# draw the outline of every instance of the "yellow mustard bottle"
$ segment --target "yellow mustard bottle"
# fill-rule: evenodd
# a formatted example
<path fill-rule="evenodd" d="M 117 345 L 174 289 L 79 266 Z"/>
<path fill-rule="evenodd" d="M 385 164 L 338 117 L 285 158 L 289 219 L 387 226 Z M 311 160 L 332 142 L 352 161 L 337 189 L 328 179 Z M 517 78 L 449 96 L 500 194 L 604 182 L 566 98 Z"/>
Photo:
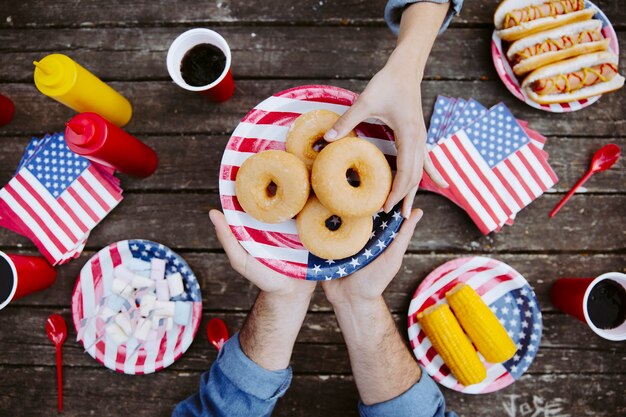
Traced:
<path fill-rule="evenodd" d="M 67 106 L 80 113 L 87 112 L 94 112 L 121 128 L 128 123 L 132 116 L 132 106 L 126 98 L 76 62 L 64 54 L 50 54 L 39 61 L 32 62 L 35 66 L 34 77 L 35 84 L 40 92 Z"/>

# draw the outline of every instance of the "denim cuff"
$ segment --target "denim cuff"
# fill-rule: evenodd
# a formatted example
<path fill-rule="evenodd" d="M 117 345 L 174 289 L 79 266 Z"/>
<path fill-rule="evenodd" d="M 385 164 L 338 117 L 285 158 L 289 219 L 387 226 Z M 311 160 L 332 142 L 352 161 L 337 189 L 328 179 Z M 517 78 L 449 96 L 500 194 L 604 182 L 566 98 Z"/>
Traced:
<path fill-rule="evenodd" d="M 409 5 L 419 2 L 425 2 L 423 1 L 440 4 L 451 3 L 445 19 L 440 29 L 439 34 L 443 33 L 450 23 L 450 22 L 454 16 L 459 14 L 463 4 L 463 0 L 389 0 L 385 8 L 384 18 L 392 32 L 397 35 L 399 33 L 400 23 L 403 11 Z"/>
<path fill-rule="evenodd" d="M 223 346 L 218 355 L 216 363 L 223 374 L 237 387 L 242 391 L 262 400 L 273 400 L 283 396 L 290 385 L 292 378 L 292 372 L 291 367 L 282 370 L 272 371 L 266 369 L 257 364 L 248 357 L 241 348 L 239 340 L 239 332 L 230 338 Z"/>
<path fill-rule="evenodd" d="M 359 413 L 361 417 L 423 417 L 444 416 L 445 404 L 442 393 L 436 384 L 426 372 L 422 369 L 422 374 L 419 381 L 401 395 L 387 401 L 367 406 L 359 401 Z M 447 416 L 452 416 L 455 414 L 447 414 Z"/>

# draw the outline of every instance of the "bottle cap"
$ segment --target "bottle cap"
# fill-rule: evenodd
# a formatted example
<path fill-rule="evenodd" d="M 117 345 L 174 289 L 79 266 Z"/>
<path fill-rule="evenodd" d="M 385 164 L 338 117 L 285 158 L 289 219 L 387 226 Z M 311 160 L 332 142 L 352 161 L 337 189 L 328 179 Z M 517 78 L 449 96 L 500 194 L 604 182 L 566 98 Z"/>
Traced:
<path fill-rule="evenodd" d="M 34 61 L 33 64 L 35 66 L 34 75 L 34 80 L 37 87 L 41 92 L 47 95 L 52 96 L 64 94 L 73 85 L 75 80 L 74 73 L 71 66 L 74 62 L 68 57 L 61 54 L 51 54 L 38 61 Z"/>
<path fill-rule="evenodd" d="M 70 121 L 66 123 L 65 138 L 67 144 L 73 151 L 81 154 L 85 154 L 81 150 L 95 149 L 102 145 L 106 132 L 106 122 L 98 115 L 94 113 L 82 113 L 73 117 Z"/>

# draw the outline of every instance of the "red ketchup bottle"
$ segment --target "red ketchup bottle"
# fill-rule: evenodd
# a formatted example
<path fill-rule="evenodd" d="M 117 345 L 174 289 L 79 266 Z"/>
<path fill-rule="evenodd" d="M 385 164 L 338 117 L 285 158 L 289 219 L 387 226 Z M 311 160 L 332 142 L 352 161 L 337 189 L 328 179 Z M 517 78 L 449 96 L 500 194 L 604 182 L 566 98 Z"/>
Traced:
<path fill-rule="evenodd" d="M 153 149 L 115 125 L 95 113 L 86 112 L 76 115 L 66 124 L 65 139 L 70 149 L 74 152 L 90 160 L 106 166 L 114 168 L 118 171 L 136 177 L 144 178 L 153 174 L 156 169 L 158 162 L 157 156 Z"/>

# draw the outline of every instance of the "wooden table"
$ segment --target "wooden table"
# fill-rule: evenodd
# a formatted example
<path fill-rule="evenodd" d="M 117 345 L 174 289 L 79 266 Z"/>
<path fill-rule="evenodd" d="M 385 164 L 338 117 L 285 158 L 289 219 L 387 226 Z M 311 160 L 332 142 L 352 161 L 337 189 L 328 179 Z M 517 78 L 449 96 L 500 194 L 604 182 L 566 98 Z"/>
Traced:
<path fill-rule="evenodd" d="M 112 242 L 129 238 L 147 238 L 169 245 L 188 260 L 200 281 L 205 305 L 201 330 L 189 351 L 170 368 L 149 376 L 127 376 L 108 371 L 85 353 L 72 330 L 65 348 L 65 416 L 168 416 L 175 404 L 197 390 L 200 373 L 208 369 L 216 354 L 204 337 L 204 326 L 212 316 L 224 319 L 232 332 L 240 327 L 258 290 L 232 271 L 209 223 L 208 209 L 219 206 L 217 183 L 219 162 L 229 134 L 248 110 L 272 93 L 294 86 L 313 83 L 336 85 L 359 92 L 385 61 L 395 42 L 381 18 L 385 0 L 304 1 L 123 2 L 96 0 L 18 1 L 0 1 L 0 92 L 15 100 L 15 121 L 0 129 L 0 185 L 8 182 L 30 137 L 61 130 L 74 112 L 40 94 L 33 85 L 33 61 L 53 52 L 68 54 L 128 97 L 134 106 L 134 117 L 126 129 L 156 149 L 161 163 L 156 175 L 143 181 L 122 177 L 126 199 L 92 234 L 82 257 L 59 269 L 59 278 L 50 290 L 22 299 L 0 312 L 0 416 L 53 415 L 56 405 L 54 350 L 44 332 L 45 319 L 51 312 L 61 313 L 70 324 L 70 297 L 79 269 L 94 252 Z M 514 226 L 484 238 L 461 210 L 440 196 L 421 192 L 415 203 L 426 211 L 400 273 L 384 294 L 404 335 L 408 302 L 418 283 L 436 266 L 455 257 L 483 254 L 505 261 L 521 272 L 534 287 L 544 314 L 543 337 L 538 355 L 528 372 L 515 384 L 493 395 L 471 396 L 444 390 L 448 406 L 465 416 L 626 416 L 626 345 L 603 341 L 579 322 L 554 310 L 549 300 L 549 287 L 557 277 L 595 276 L 608 271 L 626 271 L 626 164 L 622 162 L 588 183 L 586 193 L 577 194 L 553 221 L 546 214 L 585 170 L 593 152 L 610 141 L 626 148 L 626 90 L 609 95 L 588 109 L 574 114 L 560 115 L 536 111 L 513 98 L 498 79 L 490 59 L 491 20 L 497 1 L 467 1 L 462 14 L 436 43 L 426 71 L 422 94 L 425 114 L 429 119 L 436 94 L 476 98 L 487 106 L 503 100 L 516 115 L 549 138 L 546 149 L 561 180 L 554 189 L 519 214 Z M 343 340 L 329 306 L 318 289 L 294 350 L 292 387 L 276 408 L 275 416 L 355 416 L 357 396 Z M 168 46 L 177 35 L 191 27 L 214 27 L 231 43 L 237 90 L 232 100 L 218 106 L 173 85 L 164 65 Z M 597 1 L 618 29 L 622 63 L 626 62 L 626 9 L 614 0 Z M 31 243 L 22 237 L 0 229 L 0 249 L 11 252 L 36 253 Z"/>

